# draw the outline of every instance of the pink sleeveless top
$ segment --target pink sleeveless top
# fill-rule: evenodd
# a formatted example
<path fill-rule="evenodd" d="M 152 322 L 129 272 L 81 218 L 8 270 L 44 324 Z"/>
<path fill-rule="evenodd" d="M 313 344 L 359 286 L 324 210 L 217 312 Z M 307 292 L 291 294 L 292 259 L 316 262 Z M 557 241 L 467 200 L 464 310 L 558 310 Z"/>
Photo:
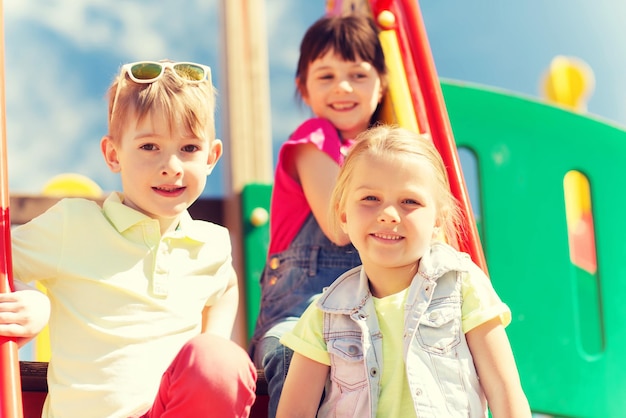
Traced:
<path fill-rule="evenodd" d="M 279 151 L 272 194 L 270 210 L 270 234 L 269 255 L 286 250 L 298 233 L 311 211 L 309 204 L 305 197 L 302 187 L 285 170 L 290 153 L 285 151 L 292 147 L 312 143 L 321 151 L 327 154 L 339 165 L 343 164 L 345 151 L 351 146 L 354 141 L 349 140 L 342 143 L 337 131 L 327 119 L 314 118 L 303 122 L 283 145 Z"/>

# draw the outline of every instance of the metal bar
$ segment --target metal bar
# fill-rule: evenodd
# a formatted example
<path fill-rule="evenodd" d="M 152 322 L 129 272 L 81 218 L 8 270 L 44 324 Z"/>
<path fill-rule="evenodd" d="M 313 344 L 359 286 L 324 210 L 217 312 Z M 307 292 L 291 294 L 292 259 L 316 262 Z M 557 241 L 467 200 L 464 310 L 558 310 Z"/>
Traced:
<path fill-rule="evenodd" d="M 6 124 L 5 89 L 4 32 L 4 11 L 2 1 L 0 0 L 0 129 L 0 226 L 1 230 L 0 245 L 0 292 L 4 293 L 11 292 L 13 288 L 12 272 L 11 239 L 8 183 L 7 172 Z M 16 341 L 12 338 L 0 337 L 0 418 L 23 418 L 21 386 L 19 368 L 18 349 Z"/>

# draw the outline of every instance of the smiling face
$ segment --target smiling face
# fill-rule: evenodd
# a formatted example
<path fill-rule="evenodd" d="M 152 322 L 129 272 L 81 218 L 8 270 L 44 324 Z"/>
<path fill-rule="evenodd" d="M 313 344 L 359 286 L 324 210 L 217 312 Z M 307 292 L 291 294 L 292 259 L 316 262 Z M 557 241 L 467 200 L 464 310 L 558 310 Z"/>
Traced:
<path fill-rule="evenodd" d="M 364 267 L 371 281 L 376 282 L 378 278 L 403 277 L 398 290 L 405 288 L 417 270 L 418 261 L 428 249 L 433 238 L 438 212 L 437 204 L 433 188 L 435 184 L 432 166 L 425 158 L 413 155 L 377 157 L 363 155 L 354 165 L 351 179 L 346 187 L 345 204 L 340 213 L 341 226 L 358 250 Z"/>
<path fill-rule="evenodd" d="M 383 89 L 381 85 L 381 78 L 375 68 L 369 63 L 358 59 L 354 61 L 344 60 L 331 49 L 319 58 L 310 63 L 306 77 L 306 84 L 301 92 L 304 101 L 316 116 L 329 120 L 338 130 L 343 139 L 352 139 L 369 127 L 370 121 L 383 95 Z"/>
<path fill-rule="evenodd" d="M 124 204 L 160 221 L 162 231 L 176 226 L 179 216 L 201 195 L 206 183 L 206 177 L 221 155 L 222 148 L 220 140 L 209 141 L 210 135 L 200 139 L 182 124 L 174 124 L 170 127 L 166 118 L 157 111 L 152 111 L 140 119 L 130 117 L 120 139 L 114 142 L 109 136 L 103 138 L 101 146 L 105 159 L 112 172 L 120 172 L 124 197 Z"/>

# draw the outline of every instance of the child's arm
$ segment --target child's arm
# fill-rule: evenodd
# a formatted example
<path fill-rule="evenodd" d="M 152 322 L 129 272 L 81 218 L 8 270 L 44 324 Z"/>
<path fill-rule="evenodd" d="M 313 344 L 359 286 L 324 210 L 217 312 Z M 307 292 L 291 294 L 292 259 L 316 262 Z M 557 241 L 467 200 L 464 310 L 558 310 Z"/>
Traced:
<path fill-rule="evenodd" d="M 329 371 L 329 366 L 315 361 L 295 352 L 293 356 L 280 398 L 276 418 L 295 418 L 316 417 L 325 384 Z"/>
<path fill-rule="evenodd" d="M 48 297 L 43 293 L 20 282 L 14 281 L 15 291 L 10 293 L 0 293 L 0 335 L 15 338 L 17 344 L 21 347 L 37 335 L 45 326 L 49 320 L 50 310 L 50 303 Z"/>
<path fill-rule="evenodd" d="M 494 418 L 530 418 L 531 414 L 528 402 L 522 388 L 515 362 L 508 338 L 499 318 L 495 318 L 467 332 L 466 336 L 468 344 L 472 354 L 482 387 L 485 392 L 490 410 Z"/>
<path fill-rule="evenodd" d="M 339 166 L 326 154 L 312 144 L 307 144 L 294 147 L 294 151 L 293 159 L 295 166 L 295 177 L 301 185 L 312 212 L 322 231 L 332 242 L 338 245 L 346 245 L 350 243 L 348 236 L 340 231 L 333 231 L 330 225 L 329 218 L 329 211 L 331 195 L 336 182 L 339 170 Z"/>
<path fill-rule="evenodd" d="M 224 293 L 216 303 L 211 306 L 205 306 L 202 315 L 202 333 L 208 332 L 219 335 L 230 340 L 237 312 L 239 300 L 239 294 L 237 276 L 235 271 L 231 268 L 230 278 L 226 289 Z"/>

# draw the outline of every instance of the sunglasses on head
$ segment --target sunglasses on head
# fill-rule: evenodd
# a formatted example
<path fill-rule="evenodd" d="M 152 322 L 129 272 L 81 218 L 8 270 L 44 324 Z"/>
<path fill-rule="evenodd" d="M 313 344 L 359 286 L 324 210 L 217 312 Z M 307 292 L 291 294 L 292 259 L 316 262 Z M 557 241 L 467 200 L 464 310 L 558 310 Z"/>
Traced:
<path fill-rule="evenodd" d="M 200 64 L 189 62 L 161 62 L 143 61 L 123 65 L 121 69 L 121 74 L 126 73 L 133 82 L 138 83 L 151 83 L 159 79 L 164 73 L 166 68 L 170 68 L 174 74 L 184 81 L 192 83 L 198 83 L 206 80 L 211 81 L 211 71 L 210 67 Z"/>
<path fill-rule="evenodd" d="M 166 68 L 171 69 L 173 74 L 185 82 L 192 83 L 200 83 L 206 81 L 211 82 L 211 68 L 208 66 L 191 62 L 171 62 L 167 61 L 161 62 L 145 61 L 131 63 L 121 66 L 120 76 L 126 74 L 134 82 L 140 84 L 147 84 L 155 82 L 163 76 Z M 115 96 L 112 104 L 111 119 L 112 120 L 121 88 L 118 82 Z"/>

